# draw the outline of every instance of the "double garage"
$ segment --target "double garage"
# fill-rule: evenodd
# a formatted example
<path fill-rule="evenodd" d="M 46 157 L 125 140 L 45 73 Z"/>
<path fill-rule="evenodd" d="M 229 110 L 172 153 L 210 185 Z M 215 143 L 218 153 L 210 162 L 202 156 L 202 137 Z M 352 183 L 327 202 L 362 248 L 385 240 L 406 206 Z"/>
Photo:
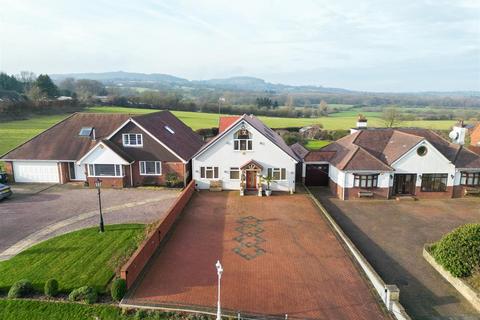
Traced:
<path fill-rule="evenodd" d="M 58 162 L 44 161 L 13 161 L 12 164 L 13 171 L 16 182 L 25 183 L 33 182 L 38 183 L 60 183 L 60 167 Z"/>

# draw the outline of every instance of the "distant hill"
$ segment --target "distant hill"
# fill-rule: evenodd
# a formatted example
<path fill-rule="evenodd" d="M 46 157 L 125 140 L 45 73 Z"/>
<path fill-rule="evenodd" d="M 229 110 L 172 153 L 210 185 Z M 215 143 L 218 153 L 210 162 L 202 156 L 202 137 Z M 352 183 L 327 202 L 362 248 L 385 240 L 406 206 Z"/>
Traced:
<path fill-rule="evenodd" d="M 58 83 L 66 78 L 84 79 L 88 79 L 100 81 L 108 85 L 139 86 L 143 84 L 157 84 L 163 87 L 180 87 L 205 88 L 240 91 L 277 92 L 299 92 L 338 93 L 343 93 L 354 92 L 349 90 L 337 88 L 327 88 L 319 86 L 297 86 L 269 83 L 264 80 L 259 78 L 243 76 L 220 79 L 200 80 L 190 80 L 166 74 L 155 73 L 151 74 L 124 72 L 120 71 L 115 72 L 91 73 L 51 74 L 51 78 Z"/>

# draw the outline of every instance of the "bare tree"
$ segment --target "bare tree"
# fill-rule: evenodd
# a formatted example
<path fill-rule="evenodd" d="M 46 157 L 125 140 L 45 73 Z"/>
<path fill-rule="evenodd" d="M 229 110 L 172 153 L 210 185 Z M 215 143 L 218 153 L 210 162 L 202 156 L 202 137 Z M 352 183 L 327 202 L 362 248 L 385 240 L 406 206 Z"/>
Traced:
<path fill-rule="evenodd" d="M 322 100 L 321 101 L 319 106 L 320 110 L 320 114 L 323 116 L 328 116 L 329 111 L 328 110 L 328 105 L 326 101 Z"/>
<path fill-rule="evenodd" d="M 385 108 L 384 107 L 381 117 L 385 124 L 385 126 L 390 128 L 399 126 L 402 122 L 403 118 L 402 114 L 397 107 L 393 106 Z"/>

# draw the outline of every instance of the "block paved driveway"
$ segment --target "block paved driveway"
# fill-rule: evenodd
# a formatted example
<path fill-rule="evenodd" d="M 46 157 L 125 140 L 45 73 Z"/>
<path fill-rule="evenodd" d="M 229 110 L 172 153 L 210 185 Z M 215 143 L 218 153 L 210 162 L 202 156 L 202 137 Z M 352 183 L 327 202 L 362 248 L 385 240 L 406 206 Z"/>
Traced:
<path fill-rule="evenodd" d="M 342 201 L 330 196 L 327 189 L 321 188 L 310 188 L 379 274 L 388 284 L 396 284 L 400 289 L 400 300 L 409 315 L 416 319 L 432 319 L 467 320 L 480 319 L 480 315 L 471 306 L 468 302 L 423 259 L 422 254 L 423 244 L 438 241 L 444 234 L 465 223 L 480 221 L 480 199 L 458 199 L 403 201 L 399 202 L 392 200 L 356 200 Z"/>
<path fill-rule="evenodd" d="M 289 195 L 285 194 L 260 198 L 253 195 L 240 197 L 237 192 L 206 192 L 195 193 L 185 210 L 170 238 L 153 259 L 141 281 L 135 286 L 124 303 L 132 305 L 173 307 L 209 311 L 215 311 L 217 280 L 215 263 L 219 258 L 224 268 L 222 279 L 222 308 L 235 314 L 239 312 L 249 315 L 265 314 L 282 318 L 287 314 L 291 318 L 342 319 L 362 320 L 389 319 L 383 312 L 370 288 L 344 250 L 310 198 L 304 194 Z"/>
<path fill-rule="evenodd" d="M 13 188 L 14 194 L 10 199 L 0 201 L 0 260 L 4 260 L 16 252 L 35 243 L 69 231 L 98 225 L 98 202 L 97 191 L 73 185 L 15 184 Z M 102 189 L 102 205 L 104 209 L 104 220 L 106 224 L 127 223 L 150 223 L 162 217 L 168 207 L 173 203 L 179 192 L 175 190 L 141 189 L 123 189 L 119 190 L 107 189 Z M 18 246 L 14 251 L 12 246 Z"/>

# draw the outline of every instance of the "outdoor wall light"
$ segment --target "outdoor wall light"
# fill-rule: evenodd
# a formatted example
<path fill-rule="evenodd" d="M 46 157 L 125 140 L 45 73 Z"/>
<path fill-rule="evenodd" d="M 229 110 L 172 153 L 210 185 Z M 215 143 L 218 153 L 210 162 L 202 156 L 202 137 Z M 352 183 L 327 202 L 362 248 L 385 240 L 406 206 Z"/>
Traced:
<path fill-rule="evenodd" d="M 418 175 L 418 179 L 422 179 L 422 175 L 420 175 L 422 174 Z"/>
<path fill-rule="evenodd" d="M 393 179 L 394 177 L 394 175 L 392 174 L 390 174 L 390 179 Z"/>
<path fill-rule="evenodd" d="M 453 174 L 450 175 L 452 180 L 453 178 L 454 180 L 455 175 Z"/>

